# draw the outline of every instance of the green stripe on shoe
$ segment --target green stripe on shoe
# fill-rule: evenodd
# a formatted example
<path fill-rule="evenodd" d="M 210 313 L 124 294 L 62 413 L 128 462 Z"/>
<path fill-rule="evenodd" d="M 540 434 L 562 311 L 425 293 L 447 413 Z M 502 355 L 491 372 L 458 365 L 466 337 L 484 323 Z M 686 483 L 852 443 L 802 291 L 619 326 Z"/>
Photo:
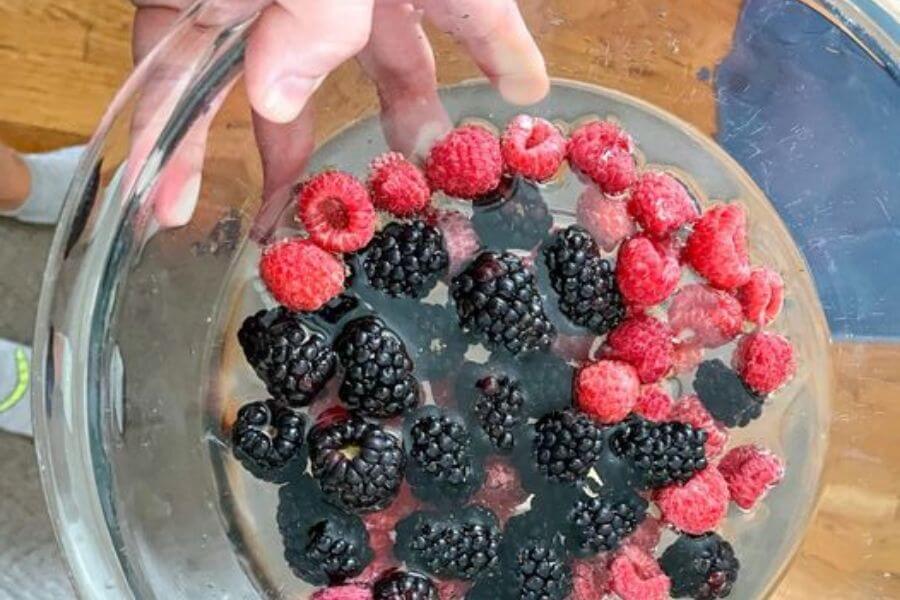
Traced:
<path fill-rule="evenodd" d="M 10 409 L 14 406 L 24 397 L 29 385 L 30 375 L 30 368 L 26 353 L 20 348 L 15 351 L 15 356 L 17 375 L 17 381 L 15 386 L 11 392 L 4 398 L 0 402 L 0 413 Z"/>

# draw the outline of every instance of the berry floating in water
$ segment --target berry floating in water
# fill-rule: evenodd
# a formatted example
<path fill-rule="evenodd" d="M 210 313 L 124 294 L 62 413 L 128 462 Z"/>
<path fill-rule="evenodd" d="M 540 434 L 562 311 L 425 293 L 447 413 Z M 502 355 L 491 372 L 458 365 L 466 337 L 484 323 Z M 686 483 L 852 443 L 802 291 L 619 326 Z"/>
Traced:
<path fill-rule="evenodd" d="M 233 450 L 234 454 L 249 471 L 259 478 L 271 481 L 281 482 L 289 478 L 294 470 L 300 474 L 304 470 L 306 461 L 306 450 L 304 442 L 306 420 L 303 415 L 281 405 L 273 400 L 251 402 L 241 407 L 231 431 Z"/>

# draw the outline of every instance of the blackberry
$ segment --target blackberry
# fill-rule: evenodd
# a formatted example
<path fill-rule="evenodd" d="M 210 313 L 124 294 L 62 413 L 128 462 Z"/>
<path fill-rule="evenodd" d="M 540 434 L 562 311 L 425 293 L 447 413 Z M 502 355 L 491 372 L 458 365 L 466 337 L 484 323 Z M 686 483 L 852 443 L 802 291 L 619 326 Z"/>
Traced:
<path fill-rule="evenodd" d="M 601 257 L 598 246 L 587 231 L 581 227 L 574 225 L 556 233 L 552 240 L 543 250 L 551 285 L 557 294 L 560 311 L 574 324 L 587 328 L 599 335 L 605 334 L 617 326 L 625 318 L 625 305 L 617 285 L 613 267 L 609 261 Z"/>
<path fill-rule="evenodd" d="M 521 600 L 562 600 L 568 597 L 573 587 L 571 566 L 566 562 L 564 549 L 561 536 L 557 535 L 550 539 L 534 538 L 527 541 L 516 553 L 514 569 L 518 592 L 517 597 Z"/>
<path fill-rule="evenodd" d="M 424 221 L 416 220 L 408 223 L 392 222 L 375 235 L 364 251 L 363 268 L 369 282 L 373 287 L 391 296 L 422 297 L 433 287 L 439 277 L 446 269 L 449 263 L 449 256 L 444 247 L 443 235 L 437 228 L 427 225 Z"/>
<path fill-rule="evenodd" d="M 315 425 L 308 435 L 308 442 L 313 476 L 318 482 L 323 492 L 332 500 L 351 511 L 366 512 L 379 510 L 389 505 L 396 496 L 404 478 L 405 460 L 402 443 L 399 439 L 379 426 L 354 416 L 350 416 Z"/>
<path fill-rule="evenodd" d="M 516 177 L 510 181 L 506 181 L 496 193 L 484 199 L 473 203 L 472 225 L 485 245 L 491 247 L 531 249 L 540 243 L 548 234 L 553 224 L 553 217 L 537 185 L 521 177 Z"/>
<path fill-rule="evenodd" d="M 581 480 L 600 457 L 604 446 L 602 432 L 590 418 L 573 410 L 565 410 L 547 414 L 536 422 L 533 446 L 533 455 L 541 472 L 550 480 L 562 482 L 575 482 Z"/>
<path fill-rule="evenodd" d="M 241 407 L 231 430 L 233 452 L 236 458 L 254 475 L 268 481 L 283 482 L 291 475 L 291 471 L 302 473 L 307 458 L 304 440 L 306 421 L 304 416 L 271 399 L 269 400 L 252 402 Z"/>
<path fill-rule="evenodd" d="M 360 301 L 356 296 L 345 292 L 331 299 L 323 306 L 310 315 L 329 325 L 336 325 L 349 315 L 355 312 L 360 307 Z"/>
<path fill-rule="evenodd" d="M 513 354 L 547 348 L 555 335 L 555 329 L 545 314 L 542 300 L 536 286 L 533 274 L 525 267 L 521 259 L 512 254 L 487 251 L 480 253 L 465 270 L 451 281 L 451 294 L 455 303 L 460 323 L 464 330 L 475 332 L 491 346 L 504 348 Z"/>
<path fill-rule="evenodd" d="M 691 597 L 700 600 L 728 597 L 737 578 L 740 564 L 730 543 L 713 532 L 700 536 L 683 535 L 666 549 L 660 559 L 661 568 L 671 580 L 671 596 L 676 597 Z"/>
<path fill-rule="evenodd" d="M 437 587 L 429 578 L 418 573 L 394 570 L 380 577 L 373 586 L 373 600 L 440 600 Z"/>
<path fill-rule="evenodd" d="M 633 415 L 620 425 L 610 439 L 610 446 L 613 452 L 619 456 L 628 458 L 639 472 L 644 485 L 653 488 L 661 487 L 677 482 L 686 482 L 693 474 L 707 467 L 705 448 L 707 433 L 701 429 L 696 429 L 689 424 L 674 421 L 655 423 Z"/>
<path fill-rule="evenodd" d="M 481 426 L 494 448 L 501 451 L 511 451 L 515 444 L 515 431 L 522 421 L 522 412 L 525 399 L 525 394 L 519 382 L 506 376 L 498 376 L 493 374 L 482 378 L 476 382 L 477 393 L 472 406 Z"/>
<path fill-rule="evenodd" d="M 470 480 L 473 472 L 471 446 L 471 437 L 462 422 L 438 413 L 433 413 L 418 417 L 413 423 L 410 429 L 409 453 L 411 460 L 411 465 L 420 470 L 429 478 L 437 482 L 460 486 Z"/>
<path fill-rule="evenodd" d="M 365 416 L 388 418 L 397 416 L 415 407 L 419 400 L 419 384 L 412 372 L 413 364 L 401 339 L 377 317 L 367 316 L 353 320 L 347 324 L 335 342 L 335 349 L 343 367 L 344 377 L 339 392 L 340 399 L 351 409 Z"/>
<path fill-rule="evenodd" d="M 590 556 L 602 552 L 608 552 L 617 549 L 625 538 L 630 535 L 645 518 L 648 505 L 648 501 L 633 492 L 606 491 L 595 497 L 583 494 L 574 502 L 567 514 L 570 534 L 566 540 L 571 551 L 582 557 Z"/>
<path fill-rule="evenodd" d="M 496 516 L 486 508 L 476 506 L 463 509 L 448 516 L 431 512 L 419 512 L 409 516 L 397 525 L 397 541 L 394 549 L 396 556 L 407 564 L 439 578 L 450 579 L 473 580 L 483 572 L 490 570 L 497 565 L 501 534 Z"/>
<path fill-rule="evenodd" d="M 538 352 L 516 357 L 511 357 L 500 351 L 490 355 L 489 363 L 509 375 L 517 379 L 526 393 L 526 401 L 523 407 L 523 414 L 529 418 L 538 418 L 549 412 L 565 409 L 572 406 L 571 388 L 575 372 L 574 368 L 563 359 L 554 353 L 546 352 Z"/>
<path fill-rule="evenodd" d="M 693 386 L 700 400 L 714 418 L 728 427 L 743 427 L 761 415 L 765 397 L 757 394 L 748 388 L 737 374 L 719 359 L 702 362 L 698 367 Z"/>
<path fill-rule="evenodd" d="M 323 335 L 310 329 L 301 315 L 280 307 L 272 310 L 262 310 L 244 320 L 238 334 L 238 340 L 249 363 L 266 386 L 269 393 L 275 398 L 296 407 L 308 406 L 333 374 L 336 362 L 334 354 Z"/>

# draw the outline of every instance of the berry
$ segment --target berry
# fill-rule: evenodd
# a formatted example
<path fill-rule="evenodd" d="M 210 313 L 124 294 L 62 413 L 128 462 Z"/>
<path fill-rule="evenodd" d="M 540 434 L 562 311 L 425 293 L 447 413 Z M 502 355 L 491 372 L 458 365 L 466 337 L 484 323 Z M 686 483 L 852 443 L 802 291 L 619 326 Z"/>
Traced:
<path fill-rule="evenodd" d="M 729 427 L 743 427 L 761 415 L 764 399 L 746 386 L 737 374 L 719 359 L 702 362 L 697 371 L 693 386 L 702 404 L 716 420 Z"/>
<path fill-rule="evenodd" d="M 744 207 L 738 203 L 728 205 L 717 205 L 709 209 L 694 226 L 684 251 L 684 258 L 691 267 L 714 287 L 726 290 L 731 290 L 746 284 L 750 277 L 750 267 L 747 243 L 746 222 L 746 213 Z"/>
<path fill-rule="evenodd" d="M 662 570 L 652 555 L 639 548 L 632 546 L 627 546 L 619 552 L 610 565 L 611 582 L 610 586 L 613 592 L 622 600 L 664 600 L 669 598 L 670 582 L 669 578 Z"/>
<path fill-rule="evenodd" d="M 566 140 L 556 126 L 544 119 L 527 115 L 518 115 L 511 120 L 501 137 L 501 152 L 506 172 L 513 175 L 517 174 L 536 181 L 544 181 L 550 179 L 559 169 L 566 155 Z"/>
<path fill-rule="evenodd" d="M 502 161 L 499 141 L 495 135 L 483 127 L 472 125 L 457 127 L 433 146 L 427 158 L 426 167 L 426 176 L 431 188 L 442 191 L 448 195 L 464 199 L 472 199 L 485 195 L 498 187 L 502 173 Z"/>
<path fill-rule="evenodd" d="M 521 600 L 563 600 L 569 596 L 572 590 L 572 567 L 565 561 L 565 554 L 560 536 L 550 539 L 530 539 L 516 552 L 514 568 L 518 594 L 515 596 Z"/>
<path fill-rule="evenodd" d="M 571 134 L 567 147 L 567 153 L 570 165 L 594 181 L 604 193 L 615 194 L 625 191 L 634 183 L 636 176 L 636 166 L 632 154 L 633 144 L 629 135 L 613 123 L 606 121 L 592 121 L 579 127 Z"/>
<path fill-rule="evenodd" d="M 710 600 L 728 596 L 737 577 L 740 565 L 731 545 L 717 534 L 711 533 L 697 537 L 688 535 L 682 535 L 666 549 L 660 559 L 660 566 L 672 581 L 671 593 L 673 597 L 691 597 L 700 600 Z"/>
<path fill-rule="evenodd" d="M 276 300 L 290 310 L 299 311 L 316 311 L 344 290 L 345 266 L 338 258 L 322 249 L 310 240 L 292 238 L 268 245 L 263 251 L 259 267 L 260 275 L 268 290 Z"/>
<path fill-rule="evenodd" d="M 645 517 L 648 503 L 645 499 L 629 490 L 622 492 L 606 492 L 593 497 L 583 493 L 576 501 L 566 515 L 570 531 L 566 538 L 570 550 L 582 557 L 617 549 L 622 543 L 637 527 Z"/>
<path fill-rule="evenodd" d="M 602 432 L 589 418 L 572 410 L 565 410 L 547 414 L 536 422 L 532 451 L 539 470 L 550 480 L 568 483 L 576 482 L 584 478 L 594 463 L 599 459 L 604 447 Z"/>
<path fill-rule="evenodd" d="M 749 281 L 737 290 L 737 298 L 742 306 L 745 319 L 759 325 L 767 325 L 775 320 L 780 312 L 783 305 L 784 295 L 784 283 L 780 275 L 773 270 L 763 267 L 752 268 Z"/>
<path fill-rule="evenodd" d="M 671 330 L 666 324 L 650 316 L 639 316 L 628 319 L 611 332 L 607 339 L 607 344 L 610 357 L 626 362 L 634 366 L 642 383 L 654 383 L 665 377 L 672 368 L 674 349 Z"/>
<path fill-rule="evenodd" d="M 639 392 L 640 384 L 636 370 L 629 364 L 614 360 L 601 360 L 590 364 L 579 370 L 575 378 L 574 393 L 577 407 L 601 423 L 608 424 L 615 423 L 625 418 L 632 410 Z"/>
<path fill-rule="evenodd" d="M 633 409 L 634 413 L 641 416 L 650 421 L 660 422 L 665 420 L 670 417 L 672 406 L 672 398 L 668 393 L 656 385 L 647 385 L 642 387 L 636 400 Z"/>
<path fill-rule="evenodd" d="M 751 509 L 760 498 L 772 487 L 781 481 L 784 475 L 784 465 L 781 459 L 773 453 L 761 447 L 752 445 L 746 445 L 733 448 L 719 461 L 718 468 L 726 481 L 731 499 L 740 507 L 746 510 Z"/>
<path fill-rule="evenodd" d="M 732 365 L 749 388 L 759 393 L 764 394 L 772 392 L 783 386 L 794 374 L 797 367 L 792 345 L 784 336 L 769 332 L 758 332 L 745 336 L 739 341 L 732 358 Z"/>
<path fill-rule="evenodd" d="M 239 342 L 248 361 L 274 398 L 285 402 L 294 407 L 308 406 L 332 376 L 335 368 L 336 358 L 323 335 L 311 330 L 302 316 L 280 307 L 270 310 L 262 310 L 246 318 L 237 334 Z"/>
<path fill-rule="evenodd" d="M 252 402 L 241 407 L 231 430 L 232 443 L 234 455 L 251 473 L 265 480 L 280 482 L 289 477 L 293 469 L 301 473 L 305 467 L 306 457 L 304 441 L 306 422 L 304 416 L 272 400 Z"/>
<path fill-rule="evenodd" d="M 609 588 L 609 570 L 610 556 L 606 554 L 601 554 L 586 560 L 576 560 L 572 562 L 573 576 L 573 589 L 572 600 L 595 600 L 605 598 Z"/>
<path fill-rule="evenodd" d="M 664 239 L 685 225 L 694 222 L 700 215 L 696 204 L 682 184 L 672 176 L 665 173 L 649 171 L 640 176 L 632 189 L 628 204 L 628 210 L 648 236 L 659 239 Z"/>
<path fill-rule="evenodd" d="M 358 584 L 346 584 L 348 585 L 336 586 L 320 589 L 312 595 L 311 600 L 372 600 L 372 592 L 367 586 Z"/>
<path fill-rule="evenodd" d="M 448 515 L 431 512 L 415 513 L 398 524 L 395 554 L 408 565 L 442 579 L 473 580 L 483 572 L 491 569 L 497 564 L 501 533 L 496 516 L 490 511 L 480 506 L 472 506 Z"/>
<path fill-rule="evenodd" d="M 363 248 L 373 237 L 376 217 L 372 202 L 364 185 L 351 175 L 340 171 L 327 171 L 318 174 L 302 185 L 298 195 L 298 214 L 311 240 L 325 250 L 332 252 L 351 252 Z"/>
<path fill-rule="evenodd" d="M 413 409 L 419 402 L 419 385 L 412 372 L 413 364 L 401 339 L 379 317 L 369 316 L 356 319 L 347 324 L 335 342 L 334 347 L 344 370 L 344 378 L 339 392 L 341 400 L 350 408 L 364 415 L 382 418 L 394 417 Z"/>
<path fill-rule="evenodd" d="M 616 272 L 619 289 L 627 302 L 639 306 L 653 306 L 667 299 L 676 288 L 681 275 L 681 269 L 676 255 L 667 247 L 642 235 L 637 235 L 624 242 L 619 250 Z"/>
<path fill-rule="evenodd" d="M 739 302 L 731 295 L 726 292 L 714 289 L 702 284 L 689 284 L 678 290 L 674 295 L 668 310 L 669 325 L 676 337 L 683 343 L 699 345 L 706 348 L 716 348 L 735 338 L 741 331 L 743 323 L 742 310 Z"/>
<path fill-rule="evenodd" d="M 404 477 L 405 461 L 402 444 L 399 439 L 379 426 L 365 421 L 357 417 L 350 416 L 317 424 L 310 432 L 308 440 L 313 475 L 324 493 L 334 501 L 351 511 L 368 512 L 382 509 L 391 503 L 396 496 Z"/>
<path fill-rule="evenodd" d="M 374 287 L 391 296 L 403 296 L 417 298 L 425 295 L 434 285 L 441 274 L 448 268 L 449 256 L 443 245 L 443 236 L 439 230 L 418 220 L 407 223 L 393 222 L 377 233 L 365 250 L 363 264 L 363 269 L 370 284 Z"/>
<path fill-rule="evenodd" d="M 704 348 L 697 344 L 686 342 L 684 343 L 676 343 L 674 348 L 673 359 L 673 372 L 677 375 L 682 375 L 690 373 L 696 369 L 703 359 L 704 355 Z"/>
<path fill-rule="evenodd" d="M 706 441 L 706 433 L 687 424 L 673 421 L 654 423 L 638 417 L 632 417 L 624 422 L 613 434 L 610 443 L 611 450 L 620 457 L 628 458 L 641 475 L 644 485 L 651 488 L 657 488 L 676 482 L 687 482 L 695 473 L 707 467 L 704 445 Z"/>
<path fill-rule="evenodd" d="M 676 483 L 656 491 L 654 497 L 661 514 L 661 518 L 682 532 L 697 535 L 713 530 L 718 526 L 726 514 L 729 498 L 728 488 L 724 478 L 715 466 L 710 466 L 694 474 L 686 483 Z"/>
<path fill-rule="evenodd" d="M 687 423 L 697 429 L 705 431 L 707 435 L 707 440 L 705 446 L 707 459 L 711 459 L 721 453 L 728 441 L 728 431 L 720 424 L 715 421 L 705 406 L 696 395 L 689 395 L 681 398 L 672 408 L 669 416 L 671 420 Z"/>
<path fill-rule="evenodd" d="M 457 275 L 474 257 L 481 247 L 481 242 L 469 218 L 458 211 L 440 211 L 435 218 L 435 225 L 443 234 L 445 248 L 449 257 L 448 273 L 452 276 Z"/>
<path fill-rule="evenodd" d="M 556 330 L 547 318 L 533 275 L 514 254 L 487 251 L 482 253 L 459 275 L 452 280 L 451 291 L 461 325 L 465 331 L 474 331 L 491 346 L 501 346 L 513 354 L 549 347 Z"/>
<path fill-rule="evenodd" d="M 481 426 L 494 448 L 501 451 L 511 451 L 515 444 L 514 432 L 522 422 L 522 412 L 526 394 L 517 380 L 504 376 L 489 375 L 475 382 L 477 390 L 473 404 L 474 411 Z"/>
<path fill-rule="evenodd" d="M 360 574 L 372 557 L 372 551 L 367 542 L 368 537 L 361 522 L 355 521 L 358 533 L 350 534 L 335 520 L 322 520 L 309 529 L 307 545 L 301 551 L 301 556 L 287 560 L 294 565 L 297 560 L 302 561 L 325 574 L 330 582 L 342 581 Z M 286 554 L 295 550 L 287 547 Z M 360 538 L 366 540 L 363 544 L 358 543 Z"/>
<path fill-rule="evenodd" d="M 466 484 L 473 476 L 471 437 L 461 420 L 449 416 L 439 411 L 429 411 L 414 419 L 409 430 L 409 443 L 410 467 L 418 469 L 426 478 L 434 482 L 458 486 Z"/>
<path fill-rule="evenodd" d="M 600 247 L 610 253 L 621 241 L 630 237 L 636 232 L 635 224 L 628 212 L 628 207 L 627 203 L 619 199 L 607 197 L 595 187 L 589 186 L 581 194 L 576 206 L 577 223 L 588 231 Z"/>
<path fill-rule="evenodd" d="M 387 573 L 378 579 L 373 586 L 373 600 L 440 600 L 437 587 L 430 579 L 423 575 L 417 573 L 395 570 Z"/>
<path fill-rule="evenodd" d="M 553 218 L 540 190 L 535 184 L 521 177 L 517 177 L 511 180 L 506 180 L 495 193 L 473 203 L 472 224 L 483 243 L 489 247 L 532 249 L 546 238 L 553 224 Z"/>
<path fill-rule="evenodd" d="M 388 152 L 374 159 L 370 164 L 367 184 L 375 207 L 399 217 L 408 217 L 422 212 L 430 203 L 431 193 L 424 175 L 422 171 L 398 152 Z"/>
<path fill-rule="evenodd" d="M 659 543 L 663 532 L 663 527 L 660 520 L 651 516 L 649 516 L 644 519 L 631 536 L 626 540 L 626 544 L 638 547 L 649 553 L 653 552 Z"/>
<path fill-rule="evenodd" d="M 571 226 L 553 235 L 553 239 L 543 250 L 552 286 L 558 295 L 560 311 L 574 323 L 601 335 L 616 327 L 625 317 L 625 306 L 617 285 L 611 264 L 600 256 L 599 249 L 586 230 L 578 226 Z"/>

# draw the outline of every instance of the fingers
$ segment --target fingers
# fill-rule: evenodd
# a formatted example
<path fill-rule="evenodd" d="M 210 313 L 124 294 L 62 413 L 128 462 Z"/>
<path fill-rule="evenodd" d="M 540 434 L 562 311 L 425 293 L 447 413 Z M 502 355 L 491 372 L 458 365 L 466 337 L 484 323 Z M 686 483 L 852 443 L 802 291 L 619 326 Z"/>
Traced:
<path fill-rule="evenodd" d="M 507 101 L 517 104 L 529 104 L 541 100 L 549 91 L 549 82 L 543 58 L 522 17 L 514 0 L 421 0 L 426 16 L 436 27 L 449 34 L 463 44 L 481 69 L 497 88 Z"/>
<path fill-rule="evenodd" d="M 372 18 L 373 0 L 281 0 L 279 4 L 267 7 L 257 21 L 248 41 L 245 59 L 245 75 L 250 102 L 260 116 L 273 122 L 288 123 L 297 118 L 305 104 L 330 71 L 358 53 L 368 41 Z"/>

